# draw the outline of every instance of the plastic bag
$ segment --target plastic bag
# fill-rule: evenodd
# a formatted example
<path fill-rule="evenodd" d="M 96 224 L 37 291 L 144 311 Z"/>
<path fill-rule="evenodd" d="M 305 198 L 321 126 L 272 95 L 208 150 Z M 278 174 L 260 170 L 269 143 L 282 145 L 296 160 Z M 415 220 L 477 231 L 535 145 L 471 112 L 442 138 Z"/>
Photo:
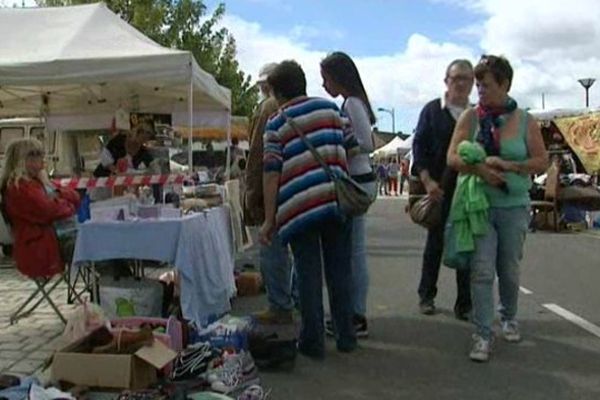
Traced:
<path fill-rule="evenodd" d="M 74 311 L 69 318 L 62 336 L 63 340 L 67 343 L 71 343 L 85 336 L 89 333 L 102 326 L 106 325 L 107 320 L 101 307 L 94 303 L 89 303 L 85 302 Z"/>
<path fill-rule="evenodd" d="M 454 269 L 469 269 L 473 252 L 462 252 L 458 251 L 458 236 L 453 224 L 449 222 L 446 225 L 444 235 L 444 242 L 443 263 L 448 267 Z"/>

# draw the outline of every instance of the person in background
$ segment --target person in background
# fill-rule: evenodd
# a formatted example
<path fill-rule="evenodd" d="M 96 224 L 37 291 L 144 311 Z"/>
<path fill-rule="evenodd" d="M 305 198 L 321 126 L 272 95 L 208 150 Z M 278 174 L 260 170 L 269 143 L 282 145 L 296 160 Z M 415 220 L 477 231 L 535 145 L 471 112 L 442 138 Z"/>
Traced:
<path fill-rule="evenodd" d="M 409 161 L 406 159 L 402 159 L 400 165 L 400 176 L 399 191 L 400 195 L 402 195 L 405 182 L 408 180 L 409 176 Z"/>
<path fill-rule="evenodd" d="M 14 247 L 13 254 L 17 268 L 21 273 L 31 278 L 49 278 L 64 271 L 65 264 L 72 256 L 74 240 L 62 240 L 69 238 L 73 239 L 76 228 L 75 215 L 80 202 L 79 194 L 71 189 L 55 187 L 49 180 L 44 167 L 44 153 L 43 146 L 38 140 L 28 138 L 12 141 L 6 151 L 0 186 L 2 194 L 3 210 L 11 226 L 14 239 Z"/>
<path fill-rule="evenodd" d="M 257 110 L 251 121 L 250 132 L 250 148 L 247 161 L 246 176 L 246 187 L 244 199 L 244 221 L 247 226 L 260 226 L 264 221 L 265 210 L 263 198 L 263 136 L 268 118 L 278 110 L 278 104 L 273 95 L 271 87 L 267 81 L 269 74 L 277 67 L 277 63 L 270 63 L 263 66 L 259 73 L 258 83 L 263 99 L 258 106 Z M 267 293 L 268 309 L 255 314 L 254 316 L 260 323 L 291 323 L 295 302 L 293 298 L 293 292 L 294 283 L 290 253 L 287 245 L 283 245 L 278 235 L 274 234 L 269 245 L 261 244 L 259 252 L 260 262 L 260 267 Z"/>
<path fill-rule="evenodd" d="M 451 62 L 446 69 L 445 82 L 446 90 L 442 97 L 430 101 L 421 111 L 414 136 L 413 149 L 413 173 L 421 180 L 428 194 L 438 201 L 442 202 L 442 221 L 439 225 L 428 230 L 425 248 L 423 256 L 421 277 L 418 289 L 420 313 L 427 315 L 434 315 L 436 310 L 434 301 L 437 293 L 437 284 L 444 243 L 444 228 L 449 212 L 456 184 L 456 173 L 447 168 L 446 156 L 456 121 L 469 104 L 469 96 L 474 82 L 472 65 L 468 60 L 456 59 Z M 468 271 L 456 270 L 457 296 L 453 311 L 457 319 L 468 320 L 471 306 Z"/>
<path fill-rule="evenodd" d="M 270 245 L 276 232 L 284 244 L 290 243 L 298 278 L 302 323 L 298 343 L 299 352 L 313 359 L 323 359 L 325 355 L 325 342 L 322 286 L 324 269 L 329 294 L 331 311 L 336 330 L 336 342 L 338 351 L 351 352 L 356 348 L 356 339 L 353 321 L 351 281 L 351 220 L 340 213 L 333 182 L 297 132 L 301 132 L 335 174 L 348 174 L 346 152 L 357 147 L 351 131 L 336 105 L 331 101 L 306 96 L 306 79 L 302 68 L 294 61 L 282 61 L 267 78 L 280 107 L 280 111 L 272 116 L 267 123 L 264 139 L 264 186 L 265 220 L 260 232 L 261 242 Z"/>
<path fill-rule="evenodd" d="M 490 204 L 488 232 L 476 239 L 474 254 L 471 261 L 471 286 L 473 305 L 473 320 L 477 329 L 469 356 L 473 361 L 484 362 L 489 359 L 493 337 L 492 325 L 495 313 L 493 289 L 495 278 L 498 277 L 502 334 L 507 342 L 519 342 L 521 337 L 516 317 L 519 291 L 519 264 L 522 257 L 524 241 L 528 227 L 531 183 L 530 175 L 544 172 L 548 166 L 548 157 L 537 121 L 525 111 L 517 107 L 516 101 L 509 96 L 513 75 L 512 67 L 506 58 L 485 54 L 474 69 L 479 99 L 479 104 L 463 113 L 457 123 L 447 156 L 449 165 L 462 174 L 476 174 L 483 179 L 485 192 Z M 464 140 L 477 140 L 485 149 L 487 156 L 485 163 L 466 165 L 457 153 L 457 146 Z"/>
<path fill-rule="evenodd" d="M 376 170 L 378 181 L 378 195 L 389 195 L 388 186 L 388 174 L 387 167 L 384 161 L 380 161 L 377 166 Z"/>
<path fill-rule="evenodd" d="M 109 140 L 106 146 L 102 151 L 99 164 L 93 174 L 96 177 L 107 177 L 113 174 L 125 173 L 130 169 L 144 169 L 148 168 L 153 160 L 152 156 L 144 145 L 155 135 L 149 126 L 139 126 L 133 133 L 129 134 L 121 132 Z"/>
<path fill-rule="evenodd" d="M 399 196 L 398 187 L 398 178 L 400 167 L 396 158 L 392 158 L 389 162 L 388 167 L 388 186 L 389 194 Z"/>
<path fill-rule="evenodd" d="M 323 80 L 323 86 L 329 95 L 334 97 L 343 96 L 342 112 L 349 118 L 352 129 L 359 146 L 360 152 L 348 160 L 348 168 L 351 176 L 366 191 L 375 198 L 377 192 L 376 176 L 372 169 L 369 154 L 374 151 L 374 144 L 372 134 L 372 126 L 376 120 L 357 68 L 353 61 L 347 54 L 340 52 L 334 52 L 321 61 L 321 73 Z M 354 323 L 357 337 L 368 337 L 368 325 L 366 317 L 369 280 L 366 245 L 366 215 L 353 217 L 352 224 L 352 289 L 353 295 Z M 333 326 L 331 321 L 327 321 L 326 328 L 329 334 L 333 335 Z"/>

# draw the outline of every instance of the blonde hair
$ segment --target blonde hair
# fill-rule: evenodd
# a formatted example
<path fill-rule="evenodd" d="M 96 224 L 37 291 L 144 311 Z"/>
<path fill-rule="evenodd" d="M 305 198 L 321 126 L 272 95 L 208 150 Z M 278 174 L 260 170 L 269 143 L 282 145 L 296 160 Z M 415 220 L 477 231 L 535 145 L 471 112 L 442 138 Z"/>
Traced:
<path fill-rule="evenodd" d="M 5 189 L 8 185 L 13 183 L 17 186 L 21 179 L 30 179 L 26 166 L 26 162 L 28 155 L 32 152 L 39 152 L 43 154 L 44 148 L 41 142 L 36 139 L 30 138 L 25 138 L 11 141 L 5 152 L 5 160 L 0 181 L 0 188 Z"/>

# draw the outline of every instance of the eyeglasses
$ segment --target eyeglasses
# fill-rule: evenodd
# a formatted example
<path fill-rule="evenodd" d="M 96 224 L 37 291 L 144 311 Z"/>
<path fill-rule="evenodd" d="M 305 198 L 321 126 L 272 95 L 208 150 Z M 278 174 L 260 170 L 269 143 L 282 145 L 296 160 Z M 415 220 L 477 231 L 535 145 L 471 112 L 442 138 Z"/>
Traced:
<path fill-rule="evenodd" d="M 33 157 L 31 158 L 38 157 L 42 157 L 45 155 L 44 151 L 40 150 L 33 150 L 27 153 L 28 158 L 29 157 Z"/>
<path fill-rule="evenodd" d="M 473 81 L 473 76 L 461 75 L 457 75 L 455 76 L 448 76 L 448 80 L 451 82 L 462 83 L 468 83 Z"/>

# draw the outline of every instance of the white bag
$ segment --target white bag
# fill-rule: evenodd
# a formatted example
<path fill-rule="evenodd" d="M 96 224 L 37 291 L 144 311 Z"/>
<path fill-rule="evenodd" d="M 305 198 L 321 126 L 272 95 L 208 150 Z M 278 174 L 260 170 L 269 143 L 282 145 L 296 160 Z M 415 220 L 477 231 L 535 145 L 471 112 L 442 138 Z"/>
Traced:
<path fill-rule="evenodd" d="M 136 316 L 147 317 L 162 317 L 163 289 L 162 284 L 156 280 L 148 279 L 122 278 L 118 280 L 111 278 L 105 278 L 100 280 L 99 296 L 100 304 L 108 319 Z"/>

